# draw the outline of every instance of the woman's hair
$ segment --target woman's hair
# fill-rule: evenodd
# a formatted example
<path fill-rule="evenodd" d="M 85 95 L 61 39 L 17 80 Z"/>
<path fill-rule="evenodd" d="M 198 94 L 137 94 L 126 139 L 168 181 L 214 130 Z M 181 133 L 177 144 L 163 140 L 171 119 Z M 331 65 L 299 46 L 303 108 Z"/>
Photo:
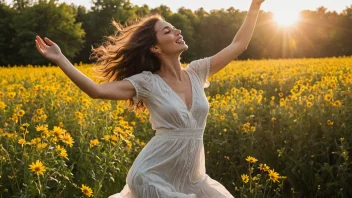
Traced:
<path fill-rule="evenodd" d="M 124 26 L 112 19 L 112 24 L 116 27 L 117 31 L 113 35 L 105 36 L 106 39 L 103 44 L 96 48 L 92 48 L 92 53 L 90 57 L 92 59 L 96 59 L 96 63 L 94 65 L 103 67 L 99 69 L 92 68 L 96 73 L 102 73 L 103 77 L 96 76 L 99 80 L 108 80 L 108 82 L 122 80 L 127 77 L 140 73 L 143 71 L 149 71 L 154 72 L 160 69 L 160 60 L 149 50 L 153 45 L 157 44 L 157 40 L 155 28 L 155 24 L 160 20 L 164 20 L 162 16 L 158 14 L 153 14 L 155 15 L 146 16 L 133 21 L 128 21 Z M 145 106 L 142 100 L 135 105 L 133 100 L 129 98 L 130 106 L 134 106 L 145 111 Z"/>

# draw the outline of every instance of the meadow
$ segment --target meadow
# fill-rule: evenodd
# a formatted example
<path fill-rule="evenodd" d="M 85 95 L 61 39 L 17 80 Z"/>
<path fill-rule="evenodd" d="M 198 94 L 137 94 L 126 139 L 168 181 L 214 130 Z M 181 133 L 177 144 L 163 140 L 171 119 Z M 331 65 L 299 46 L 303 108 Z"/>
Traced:
<path fill-rule="evenodd" d="M 352 83 L 352 57 L 333 58 L 260 60 L 234 61 L 209 79 L 210 87 L 205 90 L 210 106 L 204 137 L 207 174 L 221 183 L 236 197 L 352 197 L 352 167 L 351 159 L 352 105 L 351 87 Z M 129 111 L 127 101 L 115 101 L 90 98 L 75 85 L 58 67 L 25 65 L 11 68 L 0 67 L 0 197 L 104 197 L 119 192 L 124 186 L 127 173 L 137 155 L 155 133 L 151 128 L 148 111 Z M 76 67 L 96 82 L 95 74 L 92 70 L 92 65 L 78 64 Z"/>

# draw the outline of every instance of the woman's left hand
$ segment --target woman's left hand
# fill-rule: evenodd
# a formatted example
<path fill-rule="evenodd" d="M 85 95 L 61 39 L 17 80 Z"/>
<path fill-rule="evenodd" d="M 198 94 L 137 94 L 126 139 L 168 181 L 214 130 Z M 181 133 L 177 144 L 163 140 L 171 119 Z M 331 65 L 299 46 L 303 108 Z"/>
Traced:
<path fill-rule="evenodd" d="M 260 4 L 259 5 L 263 3 L 265 0 L 252 0 L 252 3 L 256 4 Z"/>

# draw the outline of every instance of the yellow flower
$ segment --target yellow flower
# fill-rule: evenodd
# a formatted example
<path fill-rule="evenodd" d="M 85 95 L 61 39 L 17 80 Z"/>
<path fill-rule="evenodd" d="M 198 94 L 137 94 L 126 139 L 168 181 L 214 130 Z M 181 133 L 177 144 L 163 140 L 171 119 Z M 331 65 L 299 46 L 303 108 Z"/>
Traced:
<path fill-rule="evenodd" d="M 3 102 L 1 100 L 0 102 L 0 109 L 5 109 L 7 105 Z M 1 97 L 0 96 L 0 98 L 1 98 Z"/>
<path fill-rule="evenodd" d="M 47 131 L 48 129 L 48 125 L 37 125 L 36 127 L 36 131 L 40 132 L 41 131 Z"/>
<path fill-rule="evenodd" d="M 40 115 L 43 113 L 43 109 L 37 109 L 36 112 L 39 116 Z"/>
<path fill-rule="evenodd" d="M 220 115 L 220 120 L 224 120 L 225 118 L 226 117 L 222 115 L 221 117 Z"/>
<path fill-rule="evenodd" d="M 256 100 L 257 100 L 258 105 L 260 102 L 261 104 L 262 96 L 263 95 L 259 95 Z"/>
<path fill-rule="evenodd" d="M 141 141 L 140 144 L 141 146 L 145 146 L 146 145 L 144 141 Z"/>
<path fill-rule="evenodd" d="M 244 183 L 248 183 L 249 179 L 249 176 L 246 174 L 242 174 L 241 176 L 242 180 Z"/>
<path fill-rule="evenodd" d="M 87 186 L 86 187 L 83 183 L 81 189 L 83 193 L 83 194 L 89 197 L 91 197 L 93 194 L 93 192 L 91 188 Z"/>
<path fill-rule="evenodd" d="M 38 176 L 39 174 L 43 175 L 43 174 L 46 170 L 45 171 L 45 167 L 38 159 L 35 164 L 33 161 L 31 165 L 29 165 L 32 172 L 36 173 Z"/>
<path fill-rule="evenodd" d="M 333 104 L 333 106 L 337 106 L 340 107 L 341 106 L 341 102 L 338 100 L 336 100 Z"/>
<path fill-rule="evenodd" d="M 52 131 L 55 136 L 59 138 L 62 138 L 62 136 L 66 131 L 66 130 L 56 126 L 54 126 L 54 129 Z"/>
<path fill-rule="evenodd" d="M 80 112 L 76 112 L 74 113 L 76 118 L 81 119 L 85 118 L 84 117 L 84 115 Z"/>
<path fill-rule="evenodd" d="M 41 142 L 41 138 L 34 138 L 31 140 L 31 144 L 36 144 Z"/>
<path fill-rule="evenodd" d="M 22 144 L 20 145 L 26 144 L 26 143 L 25 139 L 21 138 L 18 142 L 18 144 Z"/>
<path fill-rule="evenodd" d="M 329 120 L 327 122 L 328 126 L 331 126 L 335 123 L 333 121 Z"/>
<path fill-rule="evenodd" d="M 66 133 L 62 136 L 61 141 L 63 142 L 71 147 L 72 147 L 74 142 L 73 139 L 69 133 Z"/>
<path fill-rule="evenodd" d="M 99 144 L 99 140 L 97 139 L 93 139 L 95 140 L 90 140 L 90 148 L 91 148 Z"/>
<path fill-rule="evenodd" d="M 274 121 L 277 119 L 274 117 L 273 116 L 271 120 Z"/>
<path fill-rule="evenodd" d="M 268 172 L 270 169 L 270 167 L 265 164 L 260 163 L 258 168 L 263 171 Z"/>
<path fill-rule="evenodd" d="M 104 138 L 103 138 L 105 141 L 109 141 L 110 139 L 110 135 L 104 135 Z"/>
<path fill-rule="evenodd" d="M 314 99 L 314 95 L 310 94 L 308 97 L 309 100 L 313 100 Z"/>
<path fill-rule="evenodd" d="M 248 122 L 244 124 L 243 127 L 244 132 L 248 133 L 250 130 L 250 123 Z"/>
<path fill-rule="evenodd" d="M 330 100 L 331 102 L 332 96 L 331 94 L 330 94 L 326 94 L 324 97 L 325 101 L 329 102 Z"/>
<path fill-rule="evenodd" d="M 25 111 L 23 110 L 19 110 L 17 114 L 20 118 L 21 117 L 25 114 Z"/>
<path fill-rule="evenodd" d="M 270 180 L 274 182 L 274 183 L 277 182 L 278 182 L 279 174 L 273 170 L 269 170 L 269 174 Z"/>
<path fill-rule="evenodd" d="M 312 107 L 312 102 L 307 101 L 307 104 L 306 104 L 308 108 Z"/>
<path fill-rule="evenodd" d="M 251 130 L 252 132 L 256 131 L 256 126 L 251 126 Z"/>
<path fill-rule="evenodd" d="M 234 120 L 235 119 L 239 118 L 237 117 L 239 116 L 235 113 L 233 113 Z"/>
<path fill-rule="evenodd" d="M 67 159 L 68 161 L 68 155 L 66 149 L 62 148 L 60 151 L 59 156 Z"/>
<path fill-rule="evenodd" d="M 48 144 L 46 143 L 39 143 L 38 142 L 37 147 L 38 150 L 46 148 Z"/>
<path fill-rule="evenodd" d="M 118 138 L 119 139 L 117 135 L 114 134 L 110 136 L 110 138 L 111 140 L 116 142 L 117 140 L 118 142 Z"/>
<path fill-rule="evenodd" d="M 258 160 L 256 158 L 249 156 L 246 158 L 246 162 L 247 161 L 251 163 L 256 163 Z"/>
<path fill-rule="evenodd" d="M 12 99 L 16 96 L 16 92 L 9 92 L 8 94 L 8 98 L 11 99 Z"/>

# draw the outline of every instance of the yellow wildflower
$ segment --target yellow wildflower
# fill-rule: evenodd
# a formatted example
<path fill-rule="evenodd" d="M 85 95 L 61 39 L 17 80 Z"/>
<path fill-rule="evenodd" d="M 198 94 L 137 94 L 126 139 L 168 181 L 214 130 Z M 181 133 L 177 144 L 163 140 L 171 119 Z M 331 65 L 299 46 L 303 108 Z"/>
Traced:
<path fill-rule="evenodd" d="M 35 164 L 33 161 L 31 165 L 29 165 L 32 172 L 36 173 L 38 176 L 39 174 L 43 175 L 43 174 L 46 170 L 45 171 L 45 167 L 38 159 Z"/>
<path fill-rule="evenodd" d="M 249 179 L 249 176 L 246 174 L 242 174 L 241 176 L 242 180 L 244 183 L 248 183 Z"/>
<path fill-rule="evenodd" d="M 247 156 L 246 161 L 248 161 L 250 163 L 256 163 L 258 160 L 256 158 L 249 156 Z"/>
<path fill-rule="evenodd" d="M 274 182 L 274 183 L 277 182 L 278 182 L 279 174 L 273 170 L 269 170 L 269 174 L 270 180 Z"/>
<path fill-rule="evenodd" d="M 26 143 L 25 139 L 21 138 L 18 142 L 18 144 L 25 145 L 23 144 L 27 144 Z"/>
<path fill-rule="evenodd" d="M 72 147 L 74 142 L 73 139 L 69 133 L 66 133 L 62 136 L 61 141 L 63 142 L 71 147 Z"/>
<path fill-rule="evenodd" d="M 93 139 L 95 140 L 90 140 L 90 148 L 91 148 L 99 144 L 99 140 L 97 139 Z"/>
<path fill-rule="evenodd" d="M 83 194 L 89 197 L 93 196 L 93 192 L 91 188 L 87 186 L 86 187 L 83 183 L 81 189 L 83 193 Z"/>
<path fill-rule="evenodd" d="M 19 110 L 17 114 L 20 118 L 21 117 L 25 114 L 25 111 L 23 110 Z"/>

